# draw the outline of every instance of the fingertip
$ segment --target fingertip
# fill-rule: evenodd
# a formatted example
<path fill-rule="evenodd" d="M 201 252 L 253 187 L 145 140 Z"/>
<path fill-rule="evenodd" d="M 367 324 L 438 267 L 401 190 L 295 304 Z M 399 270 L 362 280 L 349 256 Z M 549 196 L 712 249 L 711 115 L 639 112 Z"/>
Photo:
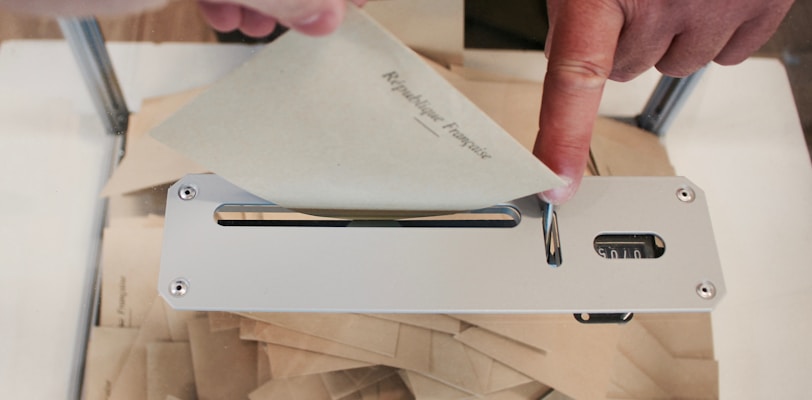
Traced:
<path fill-rule="evenodd" d="M 230 32 L 239 28 L 242 20 L 242 16 L 241 7 L 234 4 L 226 3 L 215 3 L 204 1 L 199 1 L 199 10 L 205 21 L 214 29 L 221 32 Z"/>
<path fill-rule="evenodd" d="M 723 53 L 720 53 L 713 61 L 718 64 L 724 66 L 731 66 L 740 64 L 744 61 L 749 57 L 749 53 L 743 53 L 737 54 L 731 53 L 727 53 L 723 51 Z"/>
<path fill-rule="evenodd" d="M 338 3 L 338 5 L 334 5 L 330 7 L 293 22 L 290 27 L 302 33 L 313 36 L 323 36 L 331 33 L 336 30 L 342 21 L 345 14 L 344 3 Z"/>
<path fill-rule="evenodd" d="M 576 192 L 580 184 L 580 179 L 572 179 L 568 177 L 562 177 L 567 184 L 563 186 L 551 189 L 541 193 L 538 195 L 541 200 L 547 203 L 558 205 L 564 204 L 572 198 Z"/>
<path fill-rule="evenodd" d="M 580 143 L 568 142 L 567 138 L 554 135 L 539 135 L 534 150 L 535 155 L 564 181 L 565 186 L 546 191 L 541 194 L 543 200 L 556 205 L 562 204 L 570 199 L 577 190 L 583 177 L 587 162 L 591 135 L 591 130 L 579 139 L 584 142 Z"/>
<path fill-rule="evenodd" d="M 273 32 L 277 24 L 275 19 L 253 10 L 244 8 L 242 10 L 242 20 L 239 28 L 245 35 L 256 38 L 265 37 Z"/>

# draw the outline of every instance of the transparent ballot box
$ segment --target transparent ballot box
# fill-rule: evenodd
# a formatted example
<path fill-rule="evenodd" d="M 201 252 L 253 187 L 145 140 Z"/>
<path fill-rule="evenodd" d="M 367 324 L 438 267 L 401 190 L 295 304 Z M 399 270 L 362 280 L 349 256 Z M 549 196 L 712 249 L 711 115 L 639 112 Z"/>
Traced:
<path fill-rule="evenodd" d="M 230 180 L 231 176 L 151 135 L 168 119 L 184 117 L 194 144 L 238 166 L 250 163 L 247 132 L 228 132 L 226 144 L 205 136 L 284 106 L 313 121 L 328 113 L 339 114 L 349 126 L 366 117 L 412 134 L 391 116 L 368 115 L 369 86 L 345 94 L 318 89 L 319 77 L 294 92 L 265 94 L 263 67 L 245 67 L 262 56 L 290 75 L 312 70 L 286 63 L 273 47 L 295 33 L 281 26 L 262 39 L 213 31 L 193 1 L 182 0 L 148 11 L 116 16 L 50 18 L 0 11 L 0 148 L 4 153 L 0 205 L 4 210 L 0 276 L 2 343 L 0 347 L 0 398 L 165 399 L 451 399 L 740 398 L 781 386 L 788 398 L 801 393 L 800 385 L 784 385 L 776 373 L 747 378 L 786 359 L 785 375 L 798 378 L 812 350 L 799 340 L 811 327 L 788 316 L 754 324 L 753 317 L 775 311 L 805 316 L 804 245 L 810 234 L 811 167 L 785 69 L 777 59 L 754 57 L 735 67 L 710 66 L 686 79 L 668 78 L 651 69 L 630 83 L 607 82 L 593 133 L 589 163 L 582 190 L 570 203 L 550 208 L 534 194 L 478 208 L 393 215 L 391 209 L 363 215 L 283 207 Z M 404 69 L 418 61 L 437 82 L 430 90 L 450 91 L 510 136 L 510 144 L 528 155 L 534 145 L 547 60 L 543 52 L 546 17 L 537 5 L 510 5 L 545 22 L 535 26 L 512 12 L 502 22 L 485 2 L 369 1 L 362 12 L 411 49 L 397 65 Z M 426 107 L 442 111 L 444 104 L 400 93 L 419 124 L 408 125 L 431 140 L 453 138 L 455 145 L 482 159 L 499 144 L 474 144 L 476 136 L 433 126 Z M 356 78 L 340 69 L 353 54 L 331 59 L 318 51 L 293 55 L 333 65 L 341 85 Z M 335 146 L 380 146 L 386 160 L 398 158 L 398 151 L 377 138 L 358 140 Z M 520 172 L 505 174 L 476 190 L 484 193 L 519 179 Z M 787 199 L 778 211 L 765 204 L 764 190 Z M 279 174 L 317 180 L 318 171 L 289 169 Z M 467 171 L 448 168 L 435 173 L 461 179 Z M 328 180 L 313 191 L 329 198 L 334 191 Z M 267 140 L 284 154 L 296 143 Z M 223 81 L 245 83 L 234 91 Z M 332 125 L 325 136 L 342 130 Z M 413 198 L 429 197 L 415 189 Z"/>

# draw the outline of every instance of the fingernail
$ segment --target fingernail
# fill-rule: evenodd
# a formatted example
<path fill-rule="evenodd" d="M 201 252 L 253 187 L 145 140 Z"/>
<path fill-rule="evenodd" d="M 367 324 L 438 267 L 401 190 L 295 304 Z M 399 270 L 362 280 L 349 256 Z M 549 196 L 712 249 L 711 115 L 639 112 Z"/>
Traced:
<path fill-rule="evenodd" d="M 341 15 L 340 11 L 334 10 L 327 10 L 314 15 L 311 15 L 296 22 L 291 24 L 291 27 L 300 32 L 313 36 L 322 36 L 331 33 L 337 29 L 341 21 Z"/>
<path fill-rule="evenodd" d="M 321 13 L 314 14 L 300 20 L 293 24 L 297 27 L 307 27 L 315 24 L 326 16 L 330 12 L 319 12 Z"/>
<path fill-rule="evenodd" d="M 565 177 L 560 177 L 565 181 L 566 185 L 561 187 L 554 188 L 544 192 L 540 193 L 539 196 L 544 202 L 559 205 L 569 200 L 574 194 L 574 188 L 572 179 Z"/>

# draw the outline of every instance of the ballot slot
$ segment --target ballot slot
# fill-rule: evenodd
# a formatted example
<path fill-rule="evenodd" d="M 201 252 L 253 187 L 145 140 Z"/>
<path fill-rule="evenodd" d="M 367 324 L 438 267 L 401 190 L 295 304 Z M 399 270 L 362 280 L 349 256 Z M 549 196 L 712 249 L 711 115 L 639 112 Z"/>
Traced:
<path fill-rule="evenodd" d="M 169 188 L 158 289 L 173 308 L 186 310 L 225 309 L 249 311 L 461 313 L 506 312 L 589 314 L 589 323 L 622 321 L 627 313 L 677 311 L 709 311 L 726 292 L 703 192 L 684 177 L 617 177 L 585 178 L 577 195 L 565 204 L 552 207 L 533 195 L 479 210 L 460 213 L 435 213 L 431 217 L 377 210 L 288 210 L 246 191 L 214 174 L 198 174 L 185 177 Z M 368 300 L 387 297 L 391 300 L 384 306 Z M 603 259 L 599 251 L 613 257 L 616 250 L 618 259 Z M 370 220 L 375 216 L 401 217 L 384 220 Z M 690 186 L 694 197 L 681 195 Z M 306 285 L 314 280 L 330 284 Z M 408 229 L 410 224 L 427 228 Z"/>
<path fill-rule="evenodd" d="M 666 249 L 664 240 L 658 234 L 642 233 L 604 233 L 595 237 L 593 244 L 596 253 L 603 258 L 608 259 L 655 259 L 660 257 L 664 254 Z"/>
<path fill-rule="evenodd" d="M 348 227 L 413 228 L 510 228 L 518 226 L 521 220 L 521 213 L 517 208 L 511 205 L 499 205 L 471 211 L 450 214 L 397 218 L 339 218 L 296 212 L 273 204 L 263 205 L 251 205 L 225 204 L 215 209 L 214 218 L 218 225 L 226 227 Z"/>

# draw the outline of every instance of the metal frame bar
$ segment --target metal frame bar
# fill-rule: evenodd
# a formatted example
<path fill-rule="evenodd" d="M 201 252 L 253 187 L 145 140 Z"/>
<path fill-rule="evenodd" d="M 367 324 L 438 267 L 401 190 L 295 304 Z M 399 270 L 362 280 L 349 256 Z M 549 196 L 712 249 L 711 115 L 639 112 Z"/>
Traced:
<path fill-rule="evenodd" d="M 100 116 L 107 131 L 112 134 L 123 134 L 127 131 L 129 112 L 106 48 L 104 38 L 96 19 L 91 17 L 77 17 L 75 18 L 59 18 L 58 22 L 64 36 L 71 48 L 87 86 L 93 102 Z"/>
<path fill-rule="evenodd" d="M 129 111 L 109 56 L 101 30 L 95 18 L 89 17 L 59 18 L 58 22 L 63 34 L 71 49 L 87 87 L 92 101 L 107 133 L 117 135 L 116 143 L 110 170 L 121 161 L 124 154 L 124 145 L 129 119 Z M 80 317 L 80 326 L 77 339 L 77 353 L 71 373 L 71 385 L 67 398 L 78 399 L 82 397 L 85 360 L 91 325 L 96 325 L 98 316 L 101 272 L 98 261 L 98 252 L 95 271 L 85 284 L 88 289 L 84 301 L 86 307 Z M 107 206 L 106 201 L 100 217 L 99 236 L 103 228 Z"/>
<path fill-rule="evenodd" d="M 690 94 L 700 79 L 707 67 L 705 67 L 684 78 L 679 78 L 664 76 L 660 79 L 647 103 L 641 113 L 635 118 L 635 122 L 638 127 L 653 133 L 658 136 L 664 135 L 676 117 Z"/>

